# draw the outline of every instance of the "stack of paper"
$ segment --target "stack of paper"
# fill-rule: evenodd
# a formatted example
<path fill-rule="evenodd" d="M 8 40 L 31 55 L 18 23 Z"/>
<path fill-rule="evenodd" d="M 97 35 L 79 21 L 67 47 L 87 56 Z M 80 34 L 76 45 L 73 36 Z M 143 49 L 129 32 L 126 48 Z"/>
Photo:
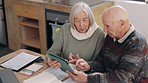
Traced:
<path fill-rule="evenodd" d="M 58 68 L 53 68 L 51 67 L 45 70 L 41 73 L 24 81 L 23 83 L 79 83 L 81 82 L 77 82 L 71 79 L 72 78 L 64 79 L 68 77 L 68 74 L 67 73 L 62 71 L 62 70 Z M 72 65 L 70 66 L 73 66 L 75 69 L 75 65 L 70 64 Z M 62 79 L 63 82 L 61 82 Z"/>
<path fill-rule="evenodd" d="M 62 80 L 66 78 L 67 76 L 68 78 L 68 74 L 62 71 L 61 69 L 57 68 L 51 68 L 51 67 L 47 69 L 42 72 L 47 72 L 51 73 L 57 77 L 57 79 Z"/>
<path fill-rule="evenodd" d="M 22 70 L 21 73 L 27 75 L 31 75 L 35 72 L 42 68 L 44 66 L 37 64 L 33 64 L 28 67 Z"/>
<path fill-rule="evenodd" d="M 61 81 L 56 78 L 57 77 L 52 74 L 48 72 L 43 72 L 39 74 L 24 81 L 22 82 L 25 83 L 63 83 Z"/>
<path fill-rule="evenodd" d="M 77 82 L 73 80 L 70 78 L 66 79 L 63 83 L 80 83 L 82 82 Z"/>
<path fill-rule="evenodd" d="M 19 70 L 28 64 L 32 62 L 41 56 L 36 56 L 23 52 L 14 57 L 8 60 L 1 64 L 1 66 L 7 68 L 11 68 L 13 70 L 19 71 Z"/>

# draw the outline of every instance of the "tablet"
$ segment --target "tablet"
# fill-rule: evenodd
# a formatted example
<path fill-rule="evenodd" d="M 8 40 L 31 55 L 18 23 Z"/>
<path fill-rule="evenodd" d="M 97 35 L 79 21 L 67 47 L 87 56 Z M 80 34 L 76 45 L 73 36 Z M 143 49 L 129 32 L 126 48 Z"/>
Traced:
<path fill-rule="evenodd" d="M 68 61 L 69 60 L 67 60 L 62 57 L 58 56 L 59 55 L 49 53 L 49 57 L 52 59 L 57 61 L 61 63 L 61 70 L 65 72 L 67 71 L 65 70 L 68 70 L 74 74 L 74 69 L 73 69 Z"/>

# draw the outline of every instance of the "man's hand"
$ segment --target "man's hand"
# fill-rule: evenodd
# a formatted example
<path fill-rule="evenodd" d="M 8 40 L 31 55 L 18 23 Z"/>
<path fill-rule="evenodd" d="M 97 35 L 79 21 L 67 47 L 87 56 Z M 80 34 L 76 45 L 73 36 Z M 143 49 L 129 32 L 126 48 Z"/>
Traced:
<path fill-rule="evenodd" d="M 79 54 L 78 55 L 77 53 L 75 58 L 74 55 L 71 53 L 70 53 L 68 58 L 70 63 L 75 64 L 78 59 L 80 59 Z"/>
<path fill-rule="evenodd" d="M 89 71 L 90 69 L 90 67 L 88 63 L 83 59 L 79 59 L 78 61 L 77 59 L 76 65 L 76 69 L 82 71 Z"/>
<path fill-rule="evenodd" d="M 48 59 L 48 65 L 51 67 L 56 68 L 60 68 L 61 67 L 61 63 L 60 63 L 57 61 L 53 60 L 49 58 Z"/>
<path fill-rule="evenodd" d="M 74 70 L 74 73 L 77 75 L 72 74 L 70 71 L 66 70 L 66 71 L 70 78 L 72 78 L 74 81 L 86 83 L 87 81 L 87 74 L 85 74 L 85 73 L 80 71 Z"/>

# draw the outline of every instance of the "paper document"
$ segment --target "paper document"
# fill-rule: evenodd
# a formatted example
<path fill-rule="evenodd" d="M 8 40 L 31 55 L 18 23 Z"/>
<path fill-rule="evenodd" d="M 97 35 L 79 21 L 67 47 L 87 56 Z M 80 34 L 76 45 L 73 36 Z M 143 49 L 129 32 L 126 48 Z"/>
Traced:
<path fill-rule="evenodd" d="M 70 78 L 66 79 L 68 80 L 62 80 L 68 77 L 68 74 L 63 71 L 62 70 L 58 68 L 53 68 L 51 67 L 45 70 L 39 74 L 28 79 L 22 82 L 25 83 L 80 83 L 75 81 L 74 81 Z M 75 68 L 75 65 L 69 64 L 72 66 Z M 62 82 L 63 81 L 65 82 Z"/>
<path fill-rule="evenodd" d="M 31 65 L 25 69 L 30 70 L 34 72 L 35 72 L 44 66 L 37 64 L 33 64 Z"/>
<path fill-rule="evenodd" d="M 22 82 L 25 83 L 63 83 L 61 81 L 56 78 L 57 77 L 52 74 L 48 72 L 43 72 L 39 74 L 24 81 Z"/>
<path fill-rule="evenodd" d="M 68 78 L 68 74 L 60 69 L 58 68 L 53 68 L 51 67 L 47 69 L 42 72 L 49 72 L 56 76 L 59 80 L 62 80 L 66 78 L 67 76 Z M 75 65 L 71 64 L 69 65 L 74 69 L 76 69 Z"/>
<path fill-rule="evenodd" d="M 62 71 L 61 69 L 57 68 L 51 68 L 51 67 L 47 69 L 42 72 L 47 72 L 51 73 L 57 77 L 57 79 L 62 80 L 67 77 L 68 77 L 68 74 Z"/>
<path fill-rule="evenodd" d="M 37 64 L 33 64 L 28 67 L 22 70 L 20 73 L 28 75 L 31 75 L 35 72 L 42 68 L 44 66 Z"/>
<path fill-rule="evenodd" d="M 77 82 L 73 80 L 70 78 L 66 79 L 63 83 L 80 83 L 82 82 Z"/>
<path fill-rule="evenodd" d="M 40 57 L 41 56 L 36 56 L 23 52 L 14 57 L 8 60 L 1 64 L 1 66 L 7 68 L 11 68 L 12 70 L 16 70 L 17 71 L 23 67 L 30 63 L 36 59 Z"/>

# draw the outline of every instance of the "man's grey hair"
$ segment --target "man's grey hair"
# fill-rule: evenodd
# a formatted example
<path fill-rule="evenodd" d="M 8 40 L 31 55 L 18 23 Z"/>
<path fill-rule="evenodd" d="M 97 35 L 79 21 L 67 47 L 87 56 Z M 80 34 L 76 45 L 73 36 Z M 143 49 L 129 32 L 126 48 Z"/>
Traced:
<path fill-rule="evenodd" d="M 81 12 L 84 11 L 89 18 L 90 22 L 90 26 L 88 27 L 91 27 L 94 23 L 95 20 L 94 17 L 92 10 L 90 8 L 86 3 L 82 2 L 77 2 L 79 3 L 74 4 L 71 10 L 69 19 L 70 25 L 70 27 L 74 27 L 74 17 Z"/>

